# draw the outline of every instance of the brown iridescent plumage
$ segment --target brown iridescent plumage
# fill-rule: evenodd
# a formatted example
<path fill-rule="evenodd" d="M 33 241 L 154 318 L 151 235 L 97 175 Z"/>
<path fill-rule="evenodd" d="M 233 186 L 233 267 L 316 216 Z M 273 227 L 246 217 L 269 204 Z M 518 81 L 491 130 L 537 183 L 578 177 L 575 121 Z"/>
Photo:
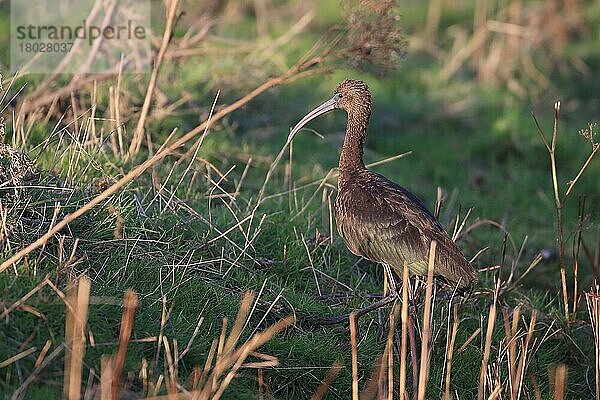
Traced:
<path fill-rule="evenodd" d="M 413 275 L 427 275 L 429 244 L 434 240 L 438 243 L 434 265 L 434 274 L 446 282 L 461 289 L 469 288 L 475 280 L 475 273 L 459 249 L 434 216 L 417 196 L 381 175 L 366 169 L 363 160 L 363 146 L 371 111 L 371 93 L 363 81 L 347 80 L 338 85 L 332 98 L 305 116 L 292 130 L 291 136 L 312 119 L 335 109 L 344 109 L 348 115 L 348 122 L 339 164 L 338 194 L 335 203 L 335 218 L 339 232 L 351 252 L 366 259 L 389 266 L 400 274 L 405 261 Z"/>

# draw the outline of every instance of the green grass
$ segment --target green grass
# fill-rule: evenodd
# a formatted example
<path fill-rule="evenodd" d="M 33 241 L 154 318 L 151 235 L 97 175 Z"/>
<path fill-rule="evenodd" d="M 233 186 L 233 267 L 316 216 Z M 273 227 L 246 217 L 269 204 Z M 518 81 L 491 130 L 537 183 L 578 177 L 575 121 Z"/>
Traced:
<path fill-rule="evenodd" d="M 151 170 L 169 192 L 158 195 L 147 172 L 109 201 L 124 219 L 123 238 L 113 237 L 117 218 L 106 205 L 99 206 L 63 230 L 65 261 L 78 237 L 74 274 L 86 274 L 93 280 L 88 325 L 97 346 L 87 348 L 83 380 L 93 367 L 99 375 L 101 355 L 116 352 L 122 309 L 118 301 L 129 287 L 140 296 L 132 339 L 159 336 L 163 295 L 171 312 L 162 332 L 171 342 L 176 339 L 180 350 L 187 345 L 201 316 L 204 320 L 188 354 L 180 361 L 179 379 L 184 385 L 194 366 L 204 364 L 213 339 L 220 335 L 222 317 L 234 320 L 242 293 L 251 290 L 260 295 L 241 340 L 292 313 L 298 321 L 259 349 L 278 358 L 281 365 L 263 370 L 267 393 L 278 399 L 309 398 L 333 363 L 340 360 L 344 366 L 327 398 L 349 398 L 351 382 L 348 326 L 319 326 L 319 318 L 343 314 L 372 302 L 369 295 L 381 292 L 383 276 L 381 267 L 358 261 L 346 248 L 329 221 L 328 195 L 333 202 L 335 178 L 324 191 L 315 185 L 266 200 L 242 226 L 222 235 L 251 213 L 268 168 L 297 119 L 330 96 L 337 82 L 349 77 L 364 79 L 373 91 L 374 105 L 365 152 L 367 163 L 409 151 L 409 156 L 373 168 L 434 204 L 437 186 L 446 194 L 440 220 L 450 231 L 457 211 L 473 208 L 469 222 L 491 218 L 502 223 L 511 235 L 506 254 L 507 266 L 515 260 L 524 237 L 529 238 L 516 269 L 522 273 L 540 249 L 556 250 L 556 231 L 549 159 L 529 112 L 533 110 L 548 135 L 552 127 L 552 105 L 557 98 L 563 101 L 558 144 L 559 183 L 563 186 L 575 176 L 590 147 L 577 132 L 597 117 L 598 81 L 589 76 L 582 79 L 573 69 L 544 71 L 554 84 L 529 98 L 520 98 L 505 87 L 477 82 L 468 69 L 446 83 L 434 79 L 443 65 L 430 55 L 410 50 L 398 69 L 386 76 L 355 71 L 338 61 L 332 73 L 300 80 L 269 91 L 217 123 L 197 154 L 223 173 L 234 167 L 217 189 L 207 178 L 207 164 L 197 159 L 185 176 L 188 160 L 173 168 L 176 157 L 168 158 Z M 72 192 L 34 188 L 24 190 L 20 199 L 0 192 L 11 221 L 21 221 L 24 227 L 2 248 L 4 258 L 48 229 L 56 200 L 61 203 L 60 219 L 99 192 L 93 187 L 99 177 L 120 177 L 146 156 L 125 162 L 104 149 L 81 153 L 73 139 L 59 130 L 36 161 L 44 185 L 74 188 Z M 567 328 L 561 311 L 559 262 L 555 256 L 542 261 L 519 288 L 501 297 L 501 306 L 511 310 L 521 302 L 527 323 L 533 309 L 538 310 L 538 341 L 549 327 L 557 331 L 538 347 L 528 370 L 537 377 L 544 398 L 551 398 L 548 369 L 561 362 L 569 364 L 568 398 L 591 398 L 592 344 L 584 303 L 580 304 L 574 327 Z M 218 104 L 228 104 L 277 71 L 277 62 L 259 59 L 250 47 L 245 54 L 183 59 L 163 66 L 158 86 L 172 104 L 187 92 L 191 99 L 173 114 L 147 122 L 155 144 L 162 142 L 174 127 L 185 133 L 207 115 L 217 90 L 222 89 Z M 336 166 L 345 126 L 345 115 L 336 111 L 309 124 L 323 139 L 304 129 L 294 140 L 289 182 L 286 177 L 284 157 L 267 186 L 266 195 L 275 195 L 320 179 Z M 0 323 L 0 362 L 33 345 L 40 349 L 49 338 L 54 350 L 64 338 L 65 304 L 47 287 L 26 301 L 37 313 L 17 308 Z M 461 323 L 456 342 L 459 347 L 480 325 L 483 332 L 454 360 L 452 386 L 463 399 L 476 397 L 490 295 L 472 297 L 461 306 Z M 0 275 L 3 309 L 18 300 L 47 276 L 64 291 L 68 272 L 58 267 L 58 238 Z M 566 237 L 572 239 L 577 216 L 577 196 L 586 194 L 587 212 L 583 234 L 587 244 L 595 243 L 600 225 L 600 163 L 591 163 L 564 208 Z M 290 64 L 341 16 L 335 2 L 319 2 L 311 28 L 277 51 L 274 58 Z M 459 242 L 468 259 L 483 247 L 490 247 L 473 263 L 477 269 L 500 263 L 503 232 L 487 226 L 475 230 Z M 140 360 L 150 361 L 154 380 L 166 370 L 163 348 L 155 366 L 156 342 L 131 342 L 125 366 L 129 390 L 140 393 Z M 363 386 L 386 343 L 378 338 L 377 312 L 360 321 L 359 369 Z M 447 305 L 439 301 L 434 312 L 435 330 L 429 393 L 439 393 L 445 354 Z M 62 392 L 62 354 L 28 387 L 27 398 L 55 398 Z M 5 399 L 30 375 L 38 352 L 0 370 L 0 391 Z M 253 12 L 243 8 L 240 15 L 218 23 L 215 34 L 244 40 L 256 33 Z M 243 368 L 226 392 L 224 398 L 257 398 L 257 371 Z M 600 59 L 597 34 L 571 42 L 564 53 L 582 56 L 593 72 Z M 402 13 L 402 26 L 410 34 L 421 28 L 426 10 L 412 1 Z M 130 106 L 142 104 L 146 81 L 125 76 L 124 87 Z M 24 151 L 45 141 L 59 116 L 46 123 L 37 120 Z M 471 23 L 471 6 L 445 12 L 440 27 Z M 505 334 L 500 314 L 494 331 L 493 360 L 503 360 L 501 375 L 506 378 L 506 359 L 497 353 Z M 290 28 L 284 2 L 279 2 L 272 13 L 282 16 L 271 27 L 275 36 Z M 593 275 L 581 256 L 580 290 L 589 289 Z M 492 289 L 495 272 L 481 273 L 477 289 Z M 99 112 L 108 116 L 107 85 L 100 85 Z M 125 119 L 128 135 L 133 132 L 137 117 L 132 106 Z M 241 180 L 240 192 L 233 203 L 213 196 L 234 191 Z M 598 29 L 598 12 L 585 14 L 591 29 Z M 314 242 L 318 234 L 334 234 L 333 244 Z M 166 204 L 172 189 L 180 200 Z M 98 122 L 98 129 L 108 133 L 108 123 Z M 249 156 L 253 159 L 242 181 Z M 219 176 L 211 169 L 210 178 L 217 181 Z M 384 334 L 388 310 L 383 310 Z M 573 264 L 569 246 L 568 265 Z"/>

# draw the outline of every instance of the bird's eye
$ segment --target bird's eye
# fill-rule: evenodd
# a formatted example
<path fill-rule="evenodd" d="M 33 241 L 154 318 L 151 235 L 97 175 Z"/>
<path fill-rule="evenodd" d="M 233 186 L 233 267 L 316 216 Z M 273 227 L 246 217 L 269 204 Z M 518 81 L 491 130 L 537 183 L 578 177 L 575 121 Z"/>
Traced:
<path fill-rule="evenodd" d="M 344 96 L 340 93 L 337 93 L 336 96 L 338 100 L 342 98 Z"/>

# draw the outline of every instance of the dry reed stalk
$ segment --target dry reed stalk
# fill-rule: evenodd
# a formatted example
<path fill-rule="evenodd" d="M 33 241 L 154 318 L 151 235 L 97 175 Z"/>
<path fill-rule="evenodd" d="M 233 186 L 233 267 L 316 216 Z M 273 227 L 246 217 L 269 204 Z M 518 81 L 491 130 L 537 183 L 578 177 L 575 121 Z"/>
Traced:
<path fill-rule="evenodd" d="M 215 356 L 218 343 L 218 338 L 215 338 L 212 343 L 203 369 L 199 375 L 197 383 L 197 387 L 203 387 L 205 382 L 207 379 L 213 360 Z"/>
<path fill-rule="evenodd" d="M 290 221 L 292 221 L 298 217 L 305 214 L 305 212 L 311 204 L 317 195 L 319 191 L 327 187 L 328 179 L 333 175 L 333 171 L 331 168 L 328 173 L 322 178 L 320 183 L 311 196 L 305 203 L 302 208 L 298 211 L 292 216 L 291 215 Z M 292 143 L 290 143 L 290 148 L 292 148 Z"/>
<path fill-rule="evenodd" d="M 171 307 L 168 311 L 167 309 L 166 302 L 166 296 L 163 295 L 161 299 L 162 301 L 161 316 L 161 320 L 157 342 L 157 346 L 155 354 L 155 358 L 154 361 L 155 365 L 158 364 L 160 353 L 162 346 L 162 339 L 165 325 L 170 316 Z"/>
<path fill-rule="evenodd" d="M 56 224 L 56 222 L 58 219 L 59 214 L 62 208 L 60 202 L 56 201 L 54 205 L 53 212 L 53 214 L 51 222 L 49 226 L 49 230 L 53 228 Z M 45 249 L 46 243 L 44 242 L 41 247 L 41 249 L 35 261 L 37 265 L 41 260 L 43 253 Z"/>
<path fill-rule="evenodd" d="M 512 339 L 513 338 L 510 321 L 510 318 L 508 314 L 508 307 L 502 307 L 502 314 L 504 325 L 506 345 L 507 347 L 507 362 L 509 381 L 509 385 L 511 385 L 511 393 L 512 393 L 512 385 L 514 373 L 512 366 L 514 362 L 516 349 L 514 342 Z M 514 400 L 512 394 L 511 394 L 511 400 Z"/>
<path fill-rule="evenodd" d="M 101 358 L 101 366 L 100 389 L 100 396 L 101 400 L 110 400 L 117 399 L 113 396 L 112 392 L 114 372 L 114 358 L 108 355 L 103 355 Z"/>
<path fill-rule="evenodd" d="M 226 364 L 219 364 L 219 362 L 223 357 L 222 353 L 223 353 L 224 344 L 226 339 L 226 334 L 228 321 L 228 317 L 223 317 L 221 331 L 219 338 L 214 341 L 213 344 L 215 346 L 214 350 L 211 346 L 211 351 L 207 360 L 207 364 L 205 364 L 205 369 L 207 373 L 206 378 L 206 386 L 204 386 L 203 392 L 212 392 L 217 385 L 217 381 L 221 374 L 226 368 Z M 215 365 L 209 377 L 208 373 L 211 367 L 213 358 L 215 358 Z M 218 365 L 223 365 L 223 370 L 217 370 Z M 210 363 L 208 363 L 208 359 L 212 359 Z M 207 387 L 209 388 L 207 391 Z"/>
<path fill-rule="evenodd" d="M 164 56 L 171 39 L 177 14 L 177 10 L 179 5 L 179 0 L 168 0 L 166 3 L 167 13 L 166 24 L 162 39 L 161 46 L 154 62 L 153 68 L 140 115 L 129 149 L 129 156 L 136 155 L 140 148 L 144 133 L 144 127 L 150 108 L 151 102 L 156 86 L 159 71 L 163 61 Z"/>
<path fill-rule="evenodd" d="M 43 288 L 48 282 L 48 278 L 46 278 L 39 283 L 31 290 L 26 294 L 10 306 L 3 311 L 0 315 L 0 319 L 3 319 L 9 315 L 14 310 L 19 307 L 33 295 Z"/>
<path fill-rule="evenodd" d="M 190 338 L 186 347 L 178 356 L 180 359 L 184 357 L 191 349 L 193 343 L 195 339 L 199 332 L 201 326 L 204 320 L 204 317 L 200 317 L 192 335 Z"/>
<path fill-rule="evenodd" d="M 99 37 L 95 39 L 92 48 L 89 53 L 85 63 L 79 69 L 79 74 L 74 74 L 73 80 L 76 80 L 80 78 L 81 74 L 85 74 L 89 71 L 99 51 L 101 46 L 104 39 L 104 35 L 100 35 Z M 111 22 L 117 4 L 117 0 L 112 0 L 105 9 L 104 17 L 101 23 L 100 29 L 104 31 Z"/>
<path fill-rule="evenodd" d="M 257 373 L 258 393 L 258 400 L 263 400 L 264 396 L 263 394 L 264 382 L 263 372 L 262 368 L 258 368 Z"/>
<path fill-rule="evenodd" d="M 416 308 L 414 304 L 414 297 L 414 293 L 411 293 L 411 302 L 413 302 L 411 305 L 412 310 L 409 312 L 408 319 L 408 335 L 410 348 L 412 371 L 412 385 L 413 390 L 412 397 L 416 400 L 417 391 L 416 391 L 419 385 L 419 362 L 417 352 L 417 341 L 415 332 L 416 324 L 415 320 L 416 312 Z"/>
<path fill-rule="evenodd" d="M 485 36 L 486 36 L 488 31 L 487 26 L 487 22 L 489 11 L 489 0 L 476 0 L 473 18 L 473 32 L 479 31 L 481 27 L 484 27 L 483 31 Z M 484 46 L 479 46 L 474 49 L 473 56 L 473 60 L 475 64 L 475 67 L 479 74 L 482 75 L 483 66 L 484 62 Z M 485 42 L 486 37 L 482 40 Z"/>
<path fill-rule="evenodd" d="M 53 289 L 53 290 L 59 297 L 64 303 L 65 305 L 70 311 L 74 313 L 75 311 L 71 305 L 67 300 L 67 296 L 59 289 L 49 279 L 46 279 L 46 282 L 49 287 Z"/>
<path fill-rule="evenodd" d="M 33 368 L 34 370 L 38 368 L 41 365 L 45 358 L 47 353 L 52 345 L 52 340 L 48 339 L 45 344 L 37 358 Z"/>
<path fill-rule="evenodd" d="M 553 400 L 562 400 L 565 398 L 568 367 L 564 364 L 559 364 L 556 368 L 554 373 L 553 382 Z"/>
<path fill-rule="evenodd" d="M 359 400 L 365 400 L 384 399 L 387 391 L 384 387 L 385 373 L 386 355 L 384 349 L 384 354 L 378 357 L 372 366 L 372 370 L 359 396 Z"/>
<path fill-rule="evenodd" d="M 78 112 L 79 107 L 78 106 L 74 91 L 70 95 L 70 105 L 72 116 L 72 120 L 71 124 L 73 125 L 73 131 L 78 133 L 80 132 L 79 127 L 79 119 L 82 115 L 80 116 Z M 70 162 L 69 169 L 70 169 L 72 165 L 78 165 L 75 163 Z M 69 176 L 69 174 L 66 175 Z"/>
<path fill-rule="evenodd" d="M 398 305 L 395 301 L 389 319 L 389 329 L 385 347 L 381 356 L 377 360 L 373 366 L 373 370 L 360 395 L 360 399 L 365 400 L 376 398 L 387 399 L 393 399 L 394 393 L 394 364 L 393 359 L 394 354 L 393 342 L 396 323 L 399 313 Z"/>
<path fill-rule="evenodd" d="M 229 373 L 220 381 L 219 386 L 213 386 L 213 400 L 218 400 L 222 395 L 247 357 L 257 348 L 261 346 L 269 340 L 276 334 L 290 325 L 295 321 L 294 317 L 289 316 L 274 324 L 265 330 L 256 334 L 236 350 L 231 353 L 225 354 L 217 358 L 215 367 L 212 372 L 223 371 L 230 367 Z M 200 398 L 203 398 L 203 395 L 210 392 L 203 390 L 200 394 Z M 225 364 L 229 367 L 224 367 L 220 364 Z"/>
<path fill-rule="evenodd" d="M 483 400 L 485 392 L 487 366 L 489 361 L 491 349 L 492 336 L 495 324 L 498 296 L 501 284 L 500 276 L 498 276 L 492 304 L 490 306 L 490 310 L 488 316 L 488 322 L 486 332 L 486 338 L 484 348 L 484 352 L 480 371 L 478 393 L 477 400 Z"/>
<path fill-rule="evenodd" d="M 227 317 L 224 317 L 222 321 L 221 333 L 220 334 L 217 349 L 217 357 L 221 356 L 223 352 L 224 347 L 227 333 L 228 319 Z"/>
<path fill-rule="evenodd" d="M 389 330 L 387 339 L 386 348 L 384 352 L 385 355 L 387 351 L 387 381 L 388 385 L 387 398 L 391 400 L 393 399 L 393 344 L 393 340 L 396 324 L 397 318 L 398 320 L 399 310 L 396 300 L 393 305 L 389 320 Z"/>
<path fill-rule="evenodd" d="M 34 112 L 47 105 L 55 102 L 59 99 L 65 98 L 70 96 L 72 92 L 76 92 L 81 88 L 91 83 L 104 81 L 114 77 L 114 71 L 102 72 L 104 73 L 94 74 L 89 76 L 75 81 L 72 80 L 67 86 L 53 90 L 47 94 L 43 94 L 43 91 L 37 92 L 27 98 L 22 104 L 18 110 L 18 115 L 22 117 L 26 114 Z"/>
<path fill-rule="evenodd" d="M 119 155 L 119 147 L 117 143 L 117 138 L 114 132 L 116 131 L 115 122 L 116 119 L 115 114 L 115 94 L 114 88 L 111 84 L 109 87 L 109 104 L 108 104 L 110 119 L 108 122 L 110 123 L 110 131 L 113 133 L 109 135 L 110 141 L 110 147 L 116 160 Z"/>
<path fill-rule="evenodd" d="M 562 210 L 563 203 L 561 200 L 559 194 L 559 189 L 557 176 L 556 155 L 556 143 L 558 128 L 558 123 L 561 103 L 559 101 L 554 104 L 554 119 L 553 132 L 550 150 L 551 167 L 552 171 L 552 177 L 557 217 L 557 222 L 559 250 L 560 267 L 562 292 L 564 305 L 565 317 L 567 324 L 569 323 L 569 306 L 566 277 L 566 265 L 564 249 Z"/>
<path fill-rule="evenodd" d="M 439 28 L 444 0 L 434 0 L 429 3 L 427 12 L 427 16 L 424 31 L 424 36 L 430 39 L 427 40 L 434 42 Z"/>
<path fill-rule="evenodd" d="M 588 157 L 584 163 L 583 163 L 575 177 L 567 183 L 567 189 L 563 198 L 567 198 L 571 192 L 574 186 L 580 178 L 600 149 L 600 143 L 596 142 L 595 143 L 593 129 L 591 126 L 588 130 L 589 134 L 586 134 L 586 130 L 580 131 L 580 134 L 590 141 L 592 149 Z"/>
<path fill-rule="evenodd" d="M 357 342 L 357 318 L 356 313 L 352 312 L 349 316 L 350 339 L 351 345 L 351 354 L 352 376 L 352 400 L 359 400 L 358 379 L 358 365 Z"/>
<path fill-rule="evenodd" d="M 541 252 L 535 256 L 526 270 L 520 275 L 518 279 L 517 279 L 505 289 L 505 291 L 509 291 L 517 287 L 517 286 L 527 274 L 541 262 L 544 258 Z"/>
<path fill-rule="evenodd" d="M 407 262 L 404 262 L 403 273 L 402 277 L 403 281 L 402 294 L 401 327 L 401 347 L 399 379 L 399 399 L 403 400 L 407 397 L 406 392 L 406 362 L 408 346 L 408 339 L 407 341 L 409 319 L 408 312 L 408 308 L 409 274 Z"/>
<path fill-rule="evenodd" d="M 56 78 L 56 77 L 62 73 L 66 65 L 70 63 L 74 55 L 78 53 L 79 47 L 87 40 L 83 38 L 77 38 L 74 42 L 70 50 L 64 58 L 63 57 L 50 75 L 41 83 L 31 97 L 32 98 L 38 98 L 50 85 Z M 96 17 L 102 8 L 103 1 L 97 0 L 90 11 L 85 20 L 88 21 L 94 21 Z"/>
<path fill-rule="evenodd" d="M 232 351 L 236 345 L 240 337 L 243 327 L 244 327 L 249 314 L 250 310 L 255 298 L 255 294 L 252 292 L 246 292 L 243 296 L 238 312 L 231 331 L 224 346 L 223 351 L 228 353 Z"/>
<path fill-rule="evenodd" d="M 332 366 L 325 376 L 323 380 L 315 392 L 311 397 L 311 400 L 320 400 L 326 394 L 334 380 L 335 380 L 341 371 L 342 367 L 341 362 L 340 364 L 337 360 Z"/>
<path fill-rule="evenodd" d="M 190 400 L 199 399 L 199 397 L 198 397 L 200 393 L 196 391 L 192 391 L 190 392 L 184 392 L 180 393 L 157 396 L 147 397 L 143 399 L 147 400 Z"/>
<path fill-rule="evenodd" d="M 514 370 L 518 365 L 517 361 L 516 350 L 516 337 L 521 305 L 519 305 L 513 310 L 512 324 L 510 324 L 509 316 L 507 311 L 504 307 L 502 311 L 505 323 L 505 333 L 508 344 L 508 360 L 507 358 L 508 365 L 511 400 L 515 400 L 519 394 L 519 387 L 514 385 L 518 375 L 518 369 Z"/>
<path fill-rule="evenodd" d="M 454 352 L 455 343 L 458 329 L 460 322 L 458 314 L 458 304 L 455 304 L 453 308 L 453 325 L 450 340 L 448 344 L 446 350 L 446 363 L 445 386 L 443 398 L 445 400 L 451 400 L 452 398 L 450 391 L 450 384 L 451 370 Z"/>
<path fill-rule="evenodd" d="M 578 219 L 575 237 L 573 241 L 572 253 L 573 263 L 573 301 L 572 310 L 573 314 L 576 314 L 580 298 L 578 282 L 579 254 L 581 248 L 582 240 L 582 235 L 584 219 L 585 207 L 585 196 L 581 195 L 579 199 L 579 206 Z"/>
<path fill-rule="evenodd" d="M 473 209 L 472 207 L 469 208 L 465 214 L 459 226 L 459 223 L 461 210 L 461 206 L 459 204 L 459 209 L 457 214 L 456 216 L 455 223 L 452 235 L 451 237 L 454 242 L 457 242 L 459 237 L 460 237 L 467 221 Z"/>
<path fill-rule="evenodd" d="M 590 291 L 586 293 L 586 301 L 594 338 L 595 358 L 595 383 L 596 399 L 600 400 L 600 287 L 597 286 L 590 289 Z"/>
<path fill-rule="evenodd" d="M 171 395 L 176 393 L 177 389 L 176 378 L 176 373 L 174 365 L 173 358 L 168 339 L 166 336 L 163 336 L 163 340 L 165 359 L 167 363 L 168 371 L 168 378 L 166 383 L 167 393 Z"/>
<path fill-rule="evenodd" d="M 271 367 L 278 365 L 278 361 L 277 357 L 262 353 L 253 351 L 249 354 L 254 357 L 262 359 L 264 361 L 257 361 L 245 363 L 241 367 L 248 368 L 252 368 L 261 369 Z"/>
<path fill-rule="evenodd" d="M 15 355 L 1 362 L 0 363 L 0 369 L 4 368 L 21 359 L 33 353 L 38 349 L 34 346 Z"/>
<path fill-rule="evenodd" d="M 466 45 L 460 46 L 459 50 L 455 52 L 444 62 L 444 66 L 439 72 L 438 79 L 442 81 L 447 81 L 459 71 L 459 70 L 470 57 L 480 48 L 484 45 L 487 37 L 488 27 L 484 24 L 475 31 Z"/>
<path fill-rule="evenodd" d="M 595 155 L 598 148 L 592 139 L 593 148 L 592 152 L 575 177 L 569 184 L 566 192 L 561 200 L 560 192 L 557 175 L 556 150 L 556 144 L 558 132 L 558 126 L 561 104 L 558 100 L 554 105 L 554 121 L 551 142 L 548 141 L 534 114 L 531 113 L 541 138 L 545 146 L 550 157 L 552 182 L 556 213 L 557 233 L 557 239 L 559 250 L 560 271 L 561 277 L 562 297 L 566 322 L 569 324 L 569 303 L 566 278 L 566 267 L 564 243 L 562 210 L 563 205 L 575 184 L 589 164 L 591 160 Z"/>
<path fill-rule="evenodd" d="M 147 396 L 148 390 L 148 362 L 145 357 L 142 357 L 140 369 L 138 376 L 141 379 L 142 383 L 142 393 Z"/>
<path fill-rule="evenodd" d="M 136 293 L 133 290 L 129 289 L 125 292 L 124 299 L 122 316 L 119 337 L 119 344 L 117 353 L 114 359 L 113 366 L 112 392 L 112 398 L 117 399 L 120 386 L 120 377 L 122 373 L 124 363 L 128 345 L 133 325 L 135 314 L 138 304 L 138 298 Z"/>
<path fill-rule="evenodd" d="M 202 373 L 197 368 L 192 376 L 194 390 L 198 390 L 190 398 L 197 399 L 209 399 L 218 400 L 238 372 L 239 369 L 246 366 L 260 368 L 277 366 L 278 362 L 277 358 L 254 351 L 269 340 L 276 334 L 294 322 L 294 317 L 287 317 L 272 325 L 265 330 L 255 334 L 243 344 L 236 348 L 235 346 L 239 339 L 240 333 L 240 326 L 244 326 L 254 295 L 250 293 L 245 293 L 243 300 L 231 333 L 227 338 L 227 318 L 224 318 L 220 337 L 213 342 Z M 245 360 L 250 354 L 267 361 L 261 362 L 244 364 Z M 214 359 L 214 366 L 211 368 Z"/>
<path fill-rule="evenodd" d="M 425 303 L 423 313 L 423 325 L 421 339 L 421 349 L 420 362 L 419 377 L 418 394 L 417 398 L 420 400 L 425 400 L 426 396 L 427 383 L 429 378 L 431 341 L 432 332 L 431 327 L 433 311 L 432 308 L 433 282 L 433 278 L 434 266 L 437 242 L 435 240 L 431 242 L 429 254 L 427 281 L 425 295 Z"/>
<path fill-rule="evenodd" d="M 373 372 L 360 397 L 362 399 L 367 399 L 378 394 L 380 398 L 393 399 L 393 339 L 396 321 L 399 313 L 399 310 L 396 302 L 394 302 L 392 311 L 389 317 L 389 326 L 388 335 L 386 339 L 386 344 L 383 353 L 375 364 Z"/>
<path fill-rule="evenodd" d="M 157 395 L 161 388 L 162 383 L 164 379 L 164 375 L 163 374 L 159 374 L 158 378 L 155 384 L 153 384 L 153 396 L 157 396 Z"/>
<path fill-rule="evenodd" d="M 65 397 L 70 400 L 81 399 L 81 381 L 83 362 L 83 358 L 85 351 L 85 328 L 87 321 L 90 288 L 91 284 L 89 278 L 82 276 L 76 285 L 72 285 L 68 291 L 67 302 L 70 303 L 72 310 L 68 308 L 67 313 L 65 335 L 66 350 L 64 376 L 64 389 Z"/>
<path fill-rule="evenodd" d="M 437 185 L 436 192 L 436 201 L 434 211 L 434 215 L 436 219 L 439 219 L 442 206 L 444 202 L 443 192 L 441 187 Z"/>
<path fill-rule="evenodd" d="M 191 374 L 189 379 L 191 382 L 191 389 L 195 391 L 198 389 L 199 385 L 198 385 L 202 372 L 199 365 L 195 365 L 197 366 L 194 366 Z"/>
<path fill-rule="evenodd" d="M 45 357 L 38 365 L 36 361 L 36 366 L 27 378 L 26 378 L 18 389 L 14 391 L 11 397 L 11 400 L 20 400 L 23 398 L 26 391 L 29 385 L 33 382 L 38 380 L 38 375 L 41 371 L 44 368 L 60 354 L 65 346 L 62 342 L 51 354 Z M 47 347 L 45 345 L 44 349 Z"/>
<path fill-rule="evenodd" d="M 69 383 L 70 374 L 68 374 L 72 352 L 73 332 L 73 326 L 74 324 L 73 319 L 76 312 L 76 286 L 71 282 L 67 285 L 66 296 L 63 300 L 67 309 L 65 320 L 65 338 L 64 342 L 66 347 L 65 349 L 64 364 L 64 379 L 63 388 L 65 397 L 68 397 Z"/>
<path fill-rule="evenodd" d="M 320 298 L 322 295 L 321 286 L 318 279 L 316 269 L 314 265 L 312 254 L 305 239 L 303 234 L 301 232 L 300 236 L 308 257 L 309 261 L 309 265 L 311 270 L 313 274 L 313 277 L 315 281 L 315 285 L 317 289 L 317 293 Z"/>
<path fill-rule="evenodd" d="M 247 94 L 231 104 L 221 109 L 181 137 L 168 144 L 177 130 L 172 131 L 159 150 L 151 157 L 131 170 L 123 177 L 79 209 L 69 214 L 42 236 L 7 259 L 0 264 L 0 273 L 29 253 L 43 245 L 54 235 L 76 219 L 138 177 L 148 169 L 173 152 L 203 131 L 205 136 L 210 126 L 227 115 L 243 106 L 265 91 L 275 86 L 314 74 L 319 69 L 311 69 L 323 60 L 323 56 L 316 56 L 309 58 L 316 48 L 313 48 L 286 72 L 263 83 Z"/>
<path fill-rule="evenodd" d="M 538 382 L 536 377 L 534 373 L 529 372 L 528 377 L 531 383 L 533 389 L 534 395 L 534 399 L 537 400 L 541 400 L 542 396 L 540 391 Z"/>
<path fill-rule="evenodd" d="M 518 400 L 519 400 L 524 379 L 524 375 L 526 368 L 526 360 L 532 339 L 537 315 L 537 310 L 533 309 L 529 326 L 527 334 L 522 350 L 517 369 L 514 376 L 516 380 L 516 386 L 514 385 L 512 386 L 512 390 L 511 396 L 513 396 Z M 516 395 L 514 394 L 516 390 Z"/>
<path fill-rule="evenodd" d="M 497 385 L 493 391 L 492 391 L 488 397 L 488 400 L 498 400 L 499 398 L 498 396 L 500 395 L 502 391 L 502 387 L 501 385 Z"/>

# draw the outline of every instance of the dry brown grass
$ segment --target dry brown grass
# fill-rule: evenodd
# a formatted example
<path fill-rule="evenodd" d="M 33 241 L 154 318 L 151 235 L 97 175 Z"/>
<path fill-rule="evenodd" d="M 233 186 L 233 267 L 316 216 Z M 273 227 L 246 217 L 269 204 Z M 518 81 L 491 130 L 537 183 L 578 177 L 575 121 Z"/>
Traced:
<path fill-rule="evenodd" d="M 479 80 L 500 85 L 505 85 L 516 94 L 523 97 L 539 92 L 550 85 L 550 80 L 541 71 L 564 65 L 568 63 L 575 66 L 584 74 L 590 74 L 589 69 L 582 60 L 576 57 L 564 57 L 563 51 L 570 38 L 579 35 L 585 35 L 588 29 L 585 24 L 582 6 L 577 2 L 547 1 L 526 2 L 514 0 L 507 3 L 489 0 L 475 1 L 472 26 L 460 25 L 453 25 L 440 32 L 439 23 L 443 14 L 452 10 L 458 4 L 440 0 L 429 2 L 427 22 L 423 31 L 412 38 L 415 46 L 421 48 L 439 58 L 442 67 L 438 79 L 447 81 L 463 70 L 468 69 L 474 71 Z M 437 37 L 453 39 L 452 50 L 444 51 L 437 44 Z"/>
<path fill-rule="evenodd" d="M 223 321 L 223 328 L 216 347 L 215 342 L 203 368 L 195 369 L 191 376 L 185 379 L 192 387 L 188 390 L 184 389 L 187 385 L 180 381 L 178 360 L 183 356 L 174 340 L 172 350 L 167 338 L 162 335 L 162 343 L 155 338 L 160 347 L 164 347 L 167 364 L 168 377 L 148 375 L 148 368 L 143 368 L 144 393 L 153 399 L 163 398 L 151 395 L 159 392 L 162 382 L 166 378 L 167 398 L 204 399 L 219 399 L 236 374 L 240 369 L 273 367 L 278 364 L 278 360 L 271 356 L 257 352 L 259 347 L 294 322 L 292 317 L 285 318 L 261 332 L 257 332 L 245 341 L 240 343 L 241 330 L 247 319 L 255 297 L 252 293 L 245 293 L 232 328 L 227 332 L 227 317 Z M 65 344 L 57 347 L 50 356 L 46 356 L 50 346 L 45 346 L 39 356 L 34 369 L 23 385 L 14 393 L 13 398 L 21 398 L 27 387 L 43 367 L 65 349 L 64 388 L 65 397 L 69 399 L 81 399 L 83 360 L 86 348 L 87 315 L 89 306 L 90 280 L 83 275 L 70 285 L 63 299 L 67 311 Z M 136 294 L 132 291 L 127 291 L 123 303 L 123 310 L 117 354 L 103 357 L 101 373 L 99 379 L 88 380 L 85 390 L 85 397 L 92 396 L 96 393 L 103 399 L 116 399 L 122 397 L 130 383 L 121 379 L 125 359 L 138 303 Z M 0 363 L 1 367 L 7 366 L 30 354 L 34 353 L 38 350 L 34 346 Z M 330 374 L 327 381 L 331 382 L 339 370 L 337 365 Z M 259 361 L 245 362 L 249 356 L 257 357 Z"/>
<path fill-rule="evenodd" d="M 595 383 L 596 399 L 600 399 L 600 288 L 597 286 L 592 288 L 586 293 L 586 300 L 591 324 L 594 336 L 595 360 L 595 369 L 594 373 L 595 377 Z"/>
<path fill-rule="evenodd" d="M 134 155 L 138 153 L 142 142 L 145 130 L 144 126 L 150 110 L 150 106 L 156 86 L 159 72 L 169 44 L 171 40 L 179 6 L 179 0 L 168 0 L 166 6 L 167 11 L 166 24 L 160 48 L 156 57 L 144 101 L 132 140 L 130 146 L 129 151 L 130 155 Z"/>

